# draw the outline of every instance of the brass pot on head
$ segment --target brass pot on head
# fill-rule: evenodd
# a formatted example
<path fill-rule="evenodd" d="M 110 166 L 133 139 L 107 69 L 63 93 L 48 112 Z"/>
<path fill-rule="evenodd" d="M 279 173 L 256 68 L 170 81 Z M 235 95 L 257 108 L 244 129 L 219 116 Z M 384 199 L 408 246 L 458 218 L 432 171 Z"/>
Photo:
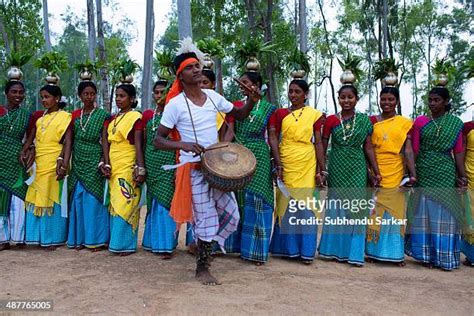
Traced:
<path fill-rule="evenodd" d="M 295 79 L 303 79 L 306 75 L 306 74 L 305 70 L 299 69 L 301 70 L 293 70 L 290 75 Z"/>
<path fill-rule="evenodd" d="M 79 74 L 81 80 L 84 81 L 91 81 L 92 79 L 92 73 L 86 68 L 85 68 L 80 72 L 80 76 Z"/>
<path fill-rule="evenodd" d="M 340 80 L 343 85 L 353 85 L 353 84 L 355 81 L 355 76 L 351 70 L 350 69 L 346 69 L 341 75 Z"/>
<path fill-rule="evenodd" d="M 58 75 L 51 72 L 49 72 L 45 78 L 45 81 L 50 85 L 58 85 L 60 79 Z"/>
<path fill-rule="evenodd" d="M 445 87 L 448 83 L 448 76 L 446 74 L 442 73 L 442 74 L 437 75 L 437 79 L 436 80 L 437 86 L 441 87 Z"/>
<path fill-rule="evenodd" d="M 388 72 L 384 78 L 382 80 L 382 86 L 393 87 L 395 87 L 398 83 L 398 79 L 397 75 L 393 72 Z"/>
<path fill-rule="evenodd" d="M 122 78 L 121 82 L 125 84 L 132 84 L 132 83 L 134 79 L 132 75 L 128 75 L 126 76 L 123 78 Z"/>
<path fill-rule="evenodd" d="M 259 61 L 258 61 L 256 57 L 250 57 L 247 61 L 245 67 L 247 71 L 250 71 L 257 72 L 260 70 L 260 66 L 261 66 Z"/>
<path fill-rule="evenodd" d="M 22 79 L 23 75 L 22 71 L 16 66 L 11 66 L 13 67 L 10 67 L 7 73 L 7 76 L 10 81 L 19 81 Z"/>
<path fill-rule="evenodd" d="M 214 66 L 214 62 L 209 54 L 205 53 L 203 58 L 202 60 L 202 64 L 204 68 L 204 69 L 208 69 L 212 70 Z"/>

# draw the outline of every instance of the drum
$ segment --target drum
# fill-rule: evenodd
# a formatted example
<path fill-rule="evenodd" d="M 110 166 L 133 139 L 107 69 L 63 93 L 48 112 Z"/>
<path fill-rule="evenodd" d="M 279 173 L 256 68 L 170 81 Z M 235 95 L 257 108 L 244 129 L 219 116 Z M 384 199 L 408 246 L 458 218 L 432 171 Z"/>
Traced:
<path fill-rule="evenodd" d="M 210 146 L 206 149 L 201 158 L 201 171 L 211 187 L 226 192 L 236 191 L 241 189 L 250 183 L 255 172 L 257 163 L 255 156 L 250 150 L 240 144 L 227 142 L 220 142 Z"/>

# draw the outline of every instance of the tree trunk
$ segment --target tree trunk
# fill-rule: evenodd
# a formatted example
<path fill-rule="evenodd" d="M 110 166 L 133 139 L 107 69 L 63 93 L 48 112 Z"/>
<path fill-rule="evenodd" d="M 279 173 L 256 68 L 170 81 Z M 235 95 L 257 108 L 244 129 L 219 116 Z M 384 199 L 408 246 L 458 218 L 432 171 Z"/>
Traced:
<path fill-rule="evenodd" d="M 100 70 L 100 75 L 101 79 L 100 88 L 101 93 L 103 102 L 103 106 L 110 112 L 112 107 L 111 100 L 109 97 L 109 88 L 107 74 L 106 56 L 105 45 L 104 33 L 103 29 L 102 6 L 102 0 L 96 0 L 97 16 L 97 30 L 99 61 L 103 65 Z"/>
<path fill-rule="evenodd" d="M 304 0 L 299 0 L 299 24 L 300 50 L 306 54 L 308 50 L 307 45 L 307 35 L 306 14 L 306 1 Z"/>
<path fill-rule="evenodd" d="M 6 55 L 7 54 L 9 55 L 11 52 L 10 44 L 8 36 L 8 34 L 6 31 L 3 16 L 3 14 L 4 13 L 0 14 L 0 33 L 2 34 L 2 38 L 5 44 Z"/>
<path fill-rule="evenodd" d="M 248 27 L 250 31 L 250 35 L 255 35 L 256 31 L 256 13 L 255 15 L 256 9 L 255 0 L 245 0 L 245 6 L 247 11 Z"/>
<path fill-rule="evenodd" d="M 145 45 L 143 69 L 142 90 L 142 109 L 146 109 L 150 107 L 151 103 L 152 83 L 152 78 L 151 74 L 152 70 L 153 46 L 154 32 L 154 14 L 153 10 L 154 0 L 147 0 L 146 5 L 146 32 Z"/>
<path fill-rule="evenodd" d="M 93 62 L 96 58 L 96 50 L 97 42 L 96 35 L 95 24 L 94 5 L 93 0 L 87 0 L 87 11 L 88 33 L 88 41 L 89 57 Z"/>
<path fill-rule="evenodd" d="M 299 29 L 298 19 L 299 13 L 299 0 L 294 0 L 294 9 L 295 7 L 294 16 L 294 23 L 295 35 L 296 39 L 298 37 Z"/>
<path fill-rule="evenodd" d="M 335 113 L 339 112 L 337 110 L 336 96 L 334 84 L 332 80 L 333 69 L 334 55 L 331 48 L 331 44 L 329 38 L 329 32 L 327 29 L 327 22 L 323 9 L 322 0 L 318 0 L 318 4 L 321 14 L 323 20 L 323 24 L 325 37 L 326 45 L 327 45 L 330 57 L 330 62 L 329 75 L 327 76 L 330 84 L 333 103 L 335 112 Z"/>
<path fill-rule="evenodd" d="M 273 60 L 274 56 L 270 55 L 269 58 L 269 62 L 266 64 L 265 69 L 268 80 L 268 86 L 269 84 L 267 98 L 269 102 L 276 105 L 278 99 L 277 86 L 276 81 L 274 75 L 275 70 L 274 69 L 274 65 Z M 273 0 L 267 0 L 267 10 L 265 20 L 266 24 L 265 22 L 264 42 L 271 42 L 273 38 L 272 31 L 272 26 L 273 4 Z"/>
<path fill-rule="evenodd" d="M 383 0 L 382 16 L 383 26 L 383 57 L 386 58 L 387 58 L 388 54 L 387 53 L 388 33 L 388 17 L 387 19 L 388 11 L 388 0 Z"/>
<path fill-rule="evenodd" d="M 48 2 L 47 0 L 43 0 L 43 17 L 44 29 L 45 47 L 46 51 L 51 51 L 52 49 L 51 41 L 50 36 L 49 24 L 48 9 Z"/>
<path fill-rule="evenodd" d="M 219 0 L 215 2 L 214 13 L 214 25 L 215 37 L 222 41 L 222 18 L 220 12 L 223 8 L 224 4 L 224 0 Z M 222 66 L 222 62 L 220 58 L 215 58 L 215 62 L 216 84 L 216 89 L 219 94 L 223 95 L 223 81 Z"/>
<path fill-rule="evenodd" d="M 190 0 L 177 0 L 178 16 L 178 29 L 179 39 L 181 40 L 187 37 L 193 38 L 192 37 L 192 25 L 191 20 L 192 22 L 191 11 L 191 7 Z"/>

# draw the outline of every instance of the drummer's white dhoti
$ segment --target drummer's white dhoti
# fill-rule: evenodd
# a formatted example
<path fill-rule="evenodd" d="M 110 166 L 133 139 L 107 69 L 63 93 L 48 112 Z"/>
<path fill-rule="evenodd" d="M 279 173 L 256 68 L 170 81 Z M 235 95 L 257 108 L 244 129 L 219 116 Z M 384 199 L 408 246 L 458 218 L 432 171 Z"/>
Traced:
<path fill-rule="evenodd" d="M 192 170 L 191 175 L 194 231 L 195 239 L 199 239 L 206 242 L 217 241 L 221 249 L 225 254 L 224 243 L 228 236 L 237 230 L 238 225 L 240 218 L 237 202 L 233 192 L 224 192 L 210 187 L 200 170 Z"/>

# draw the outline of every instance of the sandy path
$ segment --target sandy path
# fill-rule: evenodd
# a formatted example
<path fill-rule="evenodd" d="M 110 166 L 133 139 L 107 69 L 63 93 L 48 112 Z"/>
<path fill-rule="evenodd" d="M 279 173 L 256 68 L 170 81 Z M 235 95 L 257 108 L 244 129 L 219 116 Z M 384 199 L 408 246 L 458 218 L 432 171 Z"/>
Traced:
<path fill-rule="evenodd" d="M 194 280 L 194 259 L 180 246 L 176 256 L 168 262 L 140 249 L 136 254 L 126 257 L 113 256 L 105 251 L 94 253 L 84 250 L 78 252 L 63 247 L 54 252 L 46 252 L 35 247 L 20 250 L 16 249 L 0 252 L 0 299 L 49 299 L 54 301 L 54 313 L 119 313 L 148 314 L 162 313 L 183 314 L 236 314 L 249 313 L 266 314 L 363 313 L 368 314 L 389 313 L 472 315 L 474 303 L 474 269 L 463 266 L 458 271 L 448 272 L 427 269 L 409 260 L 405 268 L 382 264 L 367 264 L 363 269 L 329 261 L 317 260 L 309 267 L 296 262 L 273 258 L 265 266 L 257 267 L 234 256 L 222 256 L 215 259 L 211 266 L 224 285 L 213 287 L 204 287 Z"/>

